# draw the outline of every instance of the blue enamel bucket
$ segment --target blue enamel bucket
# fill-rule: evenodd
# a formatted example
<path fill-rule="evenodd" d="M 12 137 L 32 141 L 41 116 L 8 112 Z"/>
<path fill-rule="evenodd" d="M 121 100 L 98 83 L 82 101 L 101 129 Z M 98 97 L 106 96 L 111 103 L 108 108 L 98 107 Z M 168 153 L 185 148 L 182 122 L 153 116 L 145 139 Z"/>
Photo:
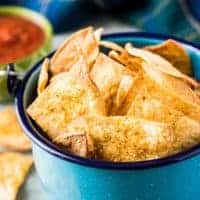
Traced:
<path fill-rule="evenodd" d="M 21 82 L 17 81 L 17 86 L 16 101 L 18 116 L 23 127 L 33 144 L 33 154 L 36 168 L 43 185 L 48 200 L 170 200 L 174 199 L 179 200 L 196 200 L 200 198 L 200 145 L 196 146 L 189 150 L 166 158 L 140 162 L 134 162 L 120 163 L 92 160 L 72 155 L 63 151 L 53 144 L 41 134 L 34 122 L 30 119 L 25 110 L 35 97 L 37 81 L 42 60 L 29 71 Z M 126 42 L 133 42 L 135 46 L 140 46 L 159 43 L 169 38 L 175 39 L 182 43 L 190 55 L 192 61 L 194 76 L 200 80 L 200 47 L 194 44 L 169 36 L 165 36 L 157 34 L 141 33 L 115 33 L 115 34 L 104 35 L 104 39 L 117 42 L 122 44 Z M 16 81 L 11 80 L 12 85 Z"/>

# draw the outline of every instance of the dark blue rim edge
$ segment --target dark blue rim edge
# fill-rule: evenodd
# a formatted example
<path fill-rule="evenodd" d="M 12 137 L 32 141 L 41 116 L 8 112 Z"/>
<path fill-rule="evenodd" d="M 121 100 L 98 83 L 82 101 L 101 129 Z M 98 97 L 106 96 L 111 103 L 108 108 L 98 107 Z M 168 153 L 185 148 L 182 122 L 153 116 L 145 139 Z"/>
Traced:
<path fill-rule="evenodd" d="M 152 160 L 145 161 L 131 162 L 112 162 L 96 160 L 92 160 L 69 154 L 65 152 L 52 143 L 43 136 L 42 135 L 38 135 L 29 123 L 26 117 L 25 111 L 23 105 L 24 89 L 25 91 L 26 84 L 29 78 L 34 71 L 38 69 L 41 64 L 43 59 L 36 64 L 33 68 L 29 70 L 25 76 L 23 81 L 20 87 L 15 100 L 17 108 L 17 113 L 21 124 L 29 138 L 37 145 L 44 150 L 49 153 L 53 155 L 66 161 L 85 166 L 97 168 L 102 169 L 115 169 L 120 170 L 141 169 L 145 169 L 157 167 L 164 166 L 185 160 L 190 158 L 196 155 L 200 154 L 200 145 L 198 145 L 185 152 L 183 152 L 164 158 Z M 158 39 L 165 40 L 170 38 L 178 41 L 187 45 L 191 46 L 200 50 L 200 46 L 191 42 L 186 41 L 173 36 L 154 33 L 132 32 L 116 33 L 104 35 L 103 39 L 115 38 L 120 37 L 141 37 L 153 39 Z M 52 52 L 46 57 L 51 57 L 54 52 Z"/>

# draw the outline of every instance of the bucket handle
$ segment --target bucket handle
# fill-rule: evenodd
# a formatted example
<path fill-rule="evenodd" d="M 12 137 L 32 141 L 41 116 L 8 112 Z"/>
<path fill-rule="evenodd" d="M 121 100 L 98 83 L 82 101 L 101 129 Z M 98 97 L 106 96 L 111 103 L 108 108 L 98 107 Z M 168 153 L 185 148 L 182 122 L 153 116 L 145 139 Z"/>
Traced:
<path fill-rule="evenodd" d="M 7 79 L 7 88 L 10 95 L 14 97 L 16 96 L 17 92 L 22 81 L 24 76 L 24 73 L 17 72 L 15 69 L 15 64 L 11 63 L 9 64 L 8 64 L 5 70 L 0 70 L 0 77 L 6 77 Z"/>

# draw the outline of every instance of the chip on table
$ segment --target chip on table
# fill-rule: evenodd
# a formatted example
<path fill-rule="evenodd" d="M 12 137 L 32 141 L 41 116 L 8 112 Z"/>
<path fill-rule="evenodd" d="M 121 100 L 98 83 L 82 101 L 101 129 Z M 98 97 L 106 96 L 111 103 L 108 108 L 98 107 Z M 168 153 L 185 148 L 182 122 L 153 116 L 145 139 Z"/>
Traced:
<path fill-rule="evenodd" d="M 18 192 L 20 188 L 24 182 L 28 172 L 33 162 L 32 157 L 28 155 L 24 155 L 19 153 L 9 152 L 3 152 L 5 153 L 0 153 L 0 199 L 5 200 L 16 200 Z"/>
<path fill-rule="evenodd" d="M 6 149 L 20 151 L 26 151 L 31 150 L 31 143 L 30 141 L 25 134 L 19 123 L 14 107 L 10 106 L 6 106 L 0 112 L 0 146 Z"/>

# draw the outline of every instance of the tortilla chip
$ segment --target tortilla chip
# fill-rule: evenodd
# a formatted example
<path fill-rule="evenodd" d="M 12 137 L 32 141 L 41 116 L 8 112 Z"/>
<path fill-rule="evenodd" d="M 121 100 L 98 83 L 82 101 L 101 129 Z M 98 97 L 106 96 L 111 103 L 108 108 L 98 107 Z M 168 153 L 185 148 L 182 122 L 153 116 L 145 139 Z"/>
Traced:
<path fill-rule="evenodd" d="M 43 92 L 47 85 L 48 84 L 49 76 L 48 72 L 49 68 L 49 60 L 50 59 L 46 58 L 43 63 L 41 67 L 41 69 L 38 81 L 38 86 L 37 91 L 38 95 Z"/>
<path fill-rule="evenodd" d="M 168 92 L 169 92 L 178 98 L 179 98 L 184 102 L 188 103 L 188 104 L 200 106 L 200 100 L 193 90 L 184 82 L 181 80 L 174 77 L 169 76 L 159 71 L 153 67 L 151 67 L 147 64 L 144 63 L 143 66 L 145 71 L 151 79 L 155 81 L 158 84 L 164 89 L 168 90 Z"/>
<path fill-rule="evenodd" d="M 165 59 L 160 56 L 149 51 L 140 49 L 133 47 L 132 46 L 129 42 L 125 47 L 127 51 L 129 54 L 143 59 L 145 63 L 146 63 L 150 66 L 148 67 L 153 67 L 162 72 L 166 74 L 174 77 L 179 78 L 183 80 L 188 83 L 188 84 L 194 88 L 198 87 L 198 83 L 195 80 L 179 71 L 170 63 Z M 144 66 L 143 64 L 142 66 Z"/>
<path fill-rule="evenodd" d="M 97 42 L 99 43 L 101 39 L 101 36 L 104 30 L 103 28 L 98 28 L 98 29 L 94 31 L 94 35 Z"/>
<path fill-rule="evenodd" d="M 173 145 L 173 149 L 175 152 L 179 152 L 185 150 L 186 150 L 200 143 L 200 122 L 186 116 L 182 116 L 184 117 L 181 117 L 176 121 L 174 129 L 175 131 L 175 140 Z"/>
<path fill-rule="evenodd" d="M 116 100 L 115 104 L 117 109 L 120 107 L 128 94 L 129 90 L 131 89 L 134 82 L 134 80 L 132 76 L 128 75 L 124 75 L 123 77 L 122 75 L 122 78 L 118 88 L 116 96 Z"/>
<path fill-rule="evenodd" d="M 62 138 L 67 138 L 68 134 L 84 133 L 92 138 L 93 138 L 94 144 L 96 148 L 96 154 L 97 158 L 109 161 L 133 161 L 153 159 L 167 155 L 173 140 L 173 133 L 171 128 L 168 124 L 164 123 L 160 123 L 138 119 L 133 117 L 117 116 L 108 117 L 98 116 L 85 116 L 71 122 L 71 123 L 67 125 L 67 128 Z"/>
<path fill-rule="evenodd" d="M 134 86 L 132 90 L 129 94 L 133 95 L 128 97 L 133 100 L 132 101 L 127 112 L 127 115 L 145 119 L 147 120 L 156 121 L 164 123 L 170 123 L 174 131 L 174 135 L 173 146 L 169 150 L 169 155 L 185 150 L 195 145 L 200 143 L 200 116 L 199 114 L 200 110 L 199 105 L 195 105 L 191 106 L 191 103 L 195 103 L 195 99 L 191 98 L 194 95 L 187 92 L 187 89 L 182 91 L 182 95 L 180 92 L 176 92 L 179 87 L 173 87 L 176 86 L 176 82 L 172 82 L 171 84 L 168 84 L 168 80 L 163 80 L 169 87 L 167 92 L 163 87 L 165 87 L 165 83 L 160 84 L 160 88 L 153 82 L 147 78 L 142 79 L 141 77 L 134 82 Z M 120 112 L 124 111 L 125 107 L 128 103 L 126 101 L 120 110 Z M 189 103 L 185 101 L 187 99 L 193 101 Z M 183 95 L 187 95 L 184 98 Z M 176 98 L 174 95 L 177 95 Z"/>
<path fill-rule="evenodd" d="M 144 49 L 150 51 L 159 55 L 163 57 L 169 61 L 175 67 L 182 72 L 186 74 L 191 75 L 192 73 L 191 61 L 189 56 L 186 51 L 181 44 L 171 39 L 169 39 L 157 45 L 147 46 L 144 47 Z"/>
<path fill-rule="evenodd" d="M 184 115 L 184 113 L 175 109 L 174 107 L 170 105 L 166 105 L 160 100 L 152 95 L 149 94 L 144 92 L 142 98 L 141 93 L 136 95 L 128 111 L 127 115 L 132 116 L 134 116 L 146 119 L 148 120 L 171 123 L 175 123 L 176 120 L 180 117 Z"/>
<path fill-rule="evenodd" d="M 159 108 L 159 103 L 156 104 L 155 102 L 161 102 L 161 104 L 170 107 L 179 111 L 188 116 L 197 120 L 200 120 L 200 100 L 191 88 L 184 82 L 179 79 L 167 75 L 155 69 L 148 66 L 144 67 L 146 73 L 140 76 L 135 82 L 126 99 L 126 100 L 119 110 L 119 114 L 129 114 L 133 115 L 133 114 L 141 112 L 145 108 L 144 105 L 145 100 L 154 100 L 154 108 L 157 109 Z M 159 113 L 159 117 L 163 116 L 164 117 L 166 113 L 164 114 Z"/>
<path fill-rule="evenodd" d="M 82 55 L 80 53 L 79 57 L 79 61 L 73 66 L 69 72 L 65 72 L 55 76 L 48 86 L 34 101 L 28 108 L 27 111 L 28 113 L 51 139 L 53 139 L 57 136 L 64 131 L 67 123 L 78 116 L 89 114 L 106 115 L 106 110 L 105 103 L 102 98 L 98 90 L 88 76 L 87 71 L 87 66 Z"/>
<path fill-rule="evenodd" d="M 119 53 L 117 51 L 111 50 L 110 50 L 108 54 L 109 57 L 121 63 L 122 64 L 118 58 L 119 58 Z"/>
<path fill-rule="evenodd" d="M 94 63 L 92 70 L 91 68 L 90 76 L 92 80 L 96 85 L 101 93 L 105 101 L 110 112 L 116 108 L 112 108 L 113 106 L 115 107 L 116 97 L 119 85 L 124 75 L 128 75 L 130 78 L 134 75 L 133 74 L 130 70 L 125 68 L 120 64 L 102 53 L 100 53 L 97 58 L 95 64 Z"/>
<path fill-rule="evenodd" d="M 200 90 L 195 90 L 195 92 L 199 97 L 200 99 Z"/>
<path fill-rule="evenodd" d="M 93 140 L 90 136 L 85 134 L 86 133 L 73 133 L 72 135 L 68 134 L 67 136 L 64 134 L 59 135 L 57 138 L 55 138 L 54 142 L 60 146 L 63 149 L 75 155 L 81 156 L 84 157 L 90 157 L 90 158 L 94 156 L 95 154 L 95 149 L 94 145 Z"/>
<path fill-rule="evenodd" d="M 75 47 L 74 46 L 74 41 L 76 44 L 77 42 L 80 47 L 86 59 L 89 68 L 94 63 L 97 56 L 99 52 L 98 43 L 95 38 L 92 26 L 87 28 L 83 29 L 73 34 L 69 37 L 67 39 L 58 49 L 54 55 L 51 60 L 50 70 L 53 75 L 57 74 L 61 72 L 68 71 L 79 59 L 79 55 L 78 55 Z"/>
<path fill-rule="evenodd" d="M 142 60 L 139 58 L 134 56 L 130 56 L 126 51 L 121 52 L 120 54 L 115 51 L 110 51 L 109 54 L 109 56 L 125 66 L 131 70 L 131 71 L 136 73 L 142 69 Z"/>
<path fill-rule="evenodd" d="M 132 106 L 128 114 L 129 116 L 133 116 L 143 118 L 147 120 L 151 120 L 166 123 L 170 123 L 174 131 L 173 137 L 174 136 L 173 144 L 171 149 L 169 149 L 171 155 L 172 154 L 173 154 L 187 149 L 195 145 L 200 143 L 200 122 L 184 115 L 184 113 L 175 109 L 168 105 L 163 104 L 162 102 L 157 99 L 150 98 L 150 99 L 145 98 L 141 104 L 132 104 Z"/>
<path fill-rule="evenodd" d="M 199 98 L 200 98 L 200 83 L 198 86 L 194 91 Z"/>
<path fill-rule="evenodd" d="M 122 47 L 119 45 L 113 42 L 107 41 L 100 41 L 100 45 L 106 48 L 108 48 L 116 51 L 123 52 L 124 51 L 123 47 Z"/>
<path fill-rule="evenodd" d="M 120 107 L 117 108 L 115 112 L 115 115 L 127 115 L 129 111 L 129 110 L 133 109 L 131 107 L 132 105 L 137 92 L 138 91 L 140 93 L 144 91 L 142 90 L 143 91 L 139 90 L 142 88 L 143 82 L 143 78 L 141 78 L 141 73 L 137 73 L 139 74 L 134 77 L 134 83 L 129 91 L 126 96 L 123 102 Z M 137 87 L 138 89 L 138 90 L 136 89 Z"/>
<path fill-rule="evenodd" d="M 15 200 L 19 189 L 22 185 L 32 164 L 33 161 L 31 156 L 23 155 L 23 154 L 7 152 L 8 153 L 0 153 L 0 198 L 3 200 Z"/>
<path fill-rule="evenodd" d="M 26 151 L 31 149 L 31 144 L 29 140 L 26 136 L 21 127 L 18 121 L 14 108 L 10 107 L 12 106 L 8 106 L 3 109 L 5 110 L 0 111 L 0 146 L 10 149 L 20 151 Z"/>

